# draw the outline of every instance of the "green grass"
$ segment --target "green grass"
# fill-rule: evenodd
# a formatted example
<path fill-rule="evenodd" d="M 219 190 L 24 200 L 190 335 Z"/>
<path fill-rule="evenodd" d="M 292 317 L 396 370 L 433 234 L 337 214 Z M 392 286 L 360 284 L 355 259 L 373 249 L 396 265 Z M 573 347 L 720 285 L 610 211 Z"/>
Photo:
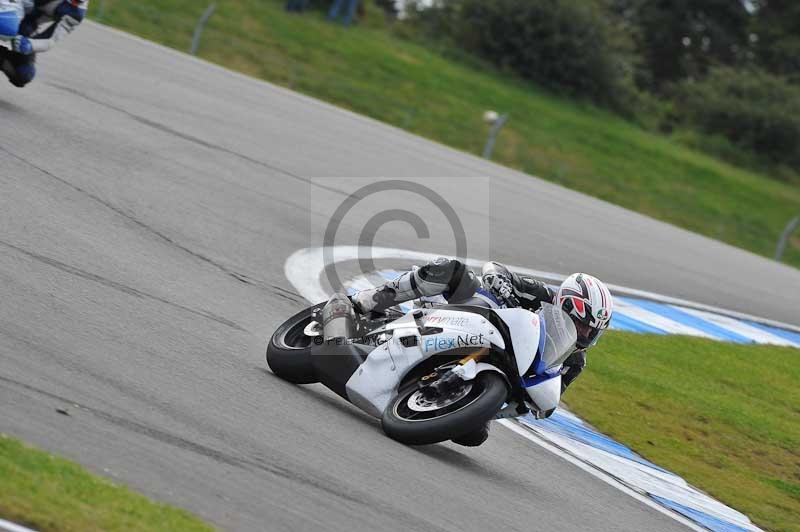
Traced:
<path fill-rule="evenodd" d="M 650 460 L 679 474 L 692 484 L 751 517 L 757 524 L 775 531 L 800 531 L 800 351 L 790 348 L 733 344 L 680 336 L 657 336 L 612 332 L 607 334 L 590 355 L 588 368 L 564 396 L 569 407 L 604 433 L 631 447 Z"/>
<path fill-rule="evenodd" d="M 486 108 L 511 112 L 511 118 L 498 139 L 494 160 L 688 229 L 770 257 L 784 225 L 800 211 L 800 187 L 733 166 L 688 148 L 683 141 L 652 134 L 606 111 L 547 92 L 474 61 L 455 61 L 426 46 L 401 38 L 387 27 L 382 14 L 369 1 L 365 22 L 350 29 L 326 22 L 321 13 L 287 14 L 278 0 L 220 0 L 203 38 L 199 55 L 218 64 L 300 91 L 475 154 L 480 154 L 488 130 L 481 117 Z M 190 0 L 105 0 L 103 22 L 182 50 L 188 50 L 194 25 L 207 3 Z M 800 237 L 793 239 L 784 261 L 800 267 Z"/>
<path fill-rule="evenodd" d="M 142 531 L 159 530 L 182 531 L 209 531 L 213 529 L 185 511 L 153 502 L 142 496 L 102 478 L 90 474 L 76 464 L 29 447 L 17 440 L 0 434 L 0 517 L 42 531 Z"/>

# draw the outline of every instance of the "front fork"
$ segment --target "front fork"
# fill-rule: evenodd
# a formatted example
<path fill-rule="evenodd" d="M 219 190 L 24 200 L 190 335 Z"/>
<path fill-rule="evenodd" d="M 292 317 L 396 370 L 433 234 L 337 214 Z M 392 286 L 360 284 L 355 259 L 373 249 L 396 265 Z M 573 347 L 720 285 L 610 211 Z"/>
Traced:
<path fill-rule="evenodd" d="M 438 368 L 433 372 L 422 377 L 419 382 L 419 386 L 424 396 L 431 400 L 449 394 L 462 382 L 473 380 L 480 372 L 489 369 L 481 366 L 488 366 L 488 364 L 482 364 L 481 360 L 485 359 L 491 351 L 487 348 L 482 348 L 458 360 L 454 366 L 449 365 Z M 532 412 L 523 400 L 511 399 L 509 403 L 500 411 L 496 414 L 495 419 L 501 419 L 521 416 Z M 534 413 L 538 420 L 540 417 Z"/>
<path fill-rule="evenodd" d="M 453 365 L 448 364 L 437 368 L 431 373 L 422 377 L 419 382 L 420 388 L 424 396 L 428 399 L 432 399 L 438 396 L 446 395 L 458 388 L 460 383 L 474 379 L 477 374 L 477 362 L 489 354 L 489 348 L 481 348 L 471 353 L 458 361 Z"/>

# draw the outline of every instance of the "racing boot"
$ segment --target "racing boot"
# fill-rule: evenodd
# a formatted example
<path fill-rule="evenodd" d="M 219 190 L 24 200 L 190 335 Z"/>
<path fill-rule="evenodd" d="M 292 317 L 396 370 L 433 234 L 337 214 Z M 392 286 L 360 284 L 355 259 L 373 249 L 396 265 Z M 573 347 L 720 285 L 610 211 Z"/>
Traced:
<path fill-rule="evenodd" d="M 425 296 L 443 295 L 448 301 L 452 299 L 465 299 L 473 294 L 480 285 L 473 272 L 469 271 L 463 263 L 457 260 L 444 258 L 439 258 L 421 267 L 416 267 L 402 274 L 396 279 L 377 287 L 360 291 L 351 297 L 355 309 L 360 313 L 366 315 L 371 313 L 378 314 L 382 313 L 388 308 L 401 303 Z"/>
<path fill-rule="evenodd" d="M 489 422 L 486 422 L 482 427 L 478 429 L 451 440 L 455 443 L 463 446 L 472 447 L 479 446 L 487 440 L 489 435 Z"/>
<path fill-rule="evenodd" d="M 395 279 L 373 288 L 362 290 L 351 296 L 354 308 L 362 315 L 371 315 L 381 314 L 387 309 L 398 304 L 415 299 L 422 295 L 418 289 L 417 268 L 413 270 L 405 272 Z"/>

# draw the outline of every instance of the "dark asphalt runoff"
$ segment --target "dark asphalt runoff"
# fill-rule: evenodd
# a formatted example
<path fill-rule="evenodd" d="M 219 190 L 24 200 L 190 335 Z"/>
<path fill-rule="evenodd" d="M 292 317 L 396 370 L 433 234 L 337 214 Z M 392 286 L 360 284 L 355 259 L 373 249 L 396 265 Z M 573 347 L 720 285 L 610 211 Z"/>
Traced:
<path fill-rule="evenodd" d="M 442 146 L 289 91 L 245 77 L 88 22 L 56 50 L 39 58 L 39 78 L 25 90 L 0 85 L 0 430 L 70 458 L 150 496 L 185 508 L 226 530 L 417 530 L 421 531 L 550 530 L 677 530 L 683 526 L 498 425 L 488 443 L 474 450 L 446 444 L 420 448 L 404 447 L 384 437 L 377 422 L 319 386 L 293 387 L 270 374 L 263 360 L 265 340 L 279 323 L 305 305 L 282 271 L 287 256 L 314 241 L 315 196 L 342 200 L 335 177 L 320 185 L 319 177 L 491 176 L 489 252 L 499 260 L 549 271 L 589 270 L 612 282 L 800 324 L 796 303 L 800 272 L 762 258 Z M 400 226 L 386 230 L 384 246 L 416 248 L 416 237 Z M 452 203 L 466 212 L 470 194 L 454 189 Z M 387 209 L 392 198 L 376 198 Z"/>

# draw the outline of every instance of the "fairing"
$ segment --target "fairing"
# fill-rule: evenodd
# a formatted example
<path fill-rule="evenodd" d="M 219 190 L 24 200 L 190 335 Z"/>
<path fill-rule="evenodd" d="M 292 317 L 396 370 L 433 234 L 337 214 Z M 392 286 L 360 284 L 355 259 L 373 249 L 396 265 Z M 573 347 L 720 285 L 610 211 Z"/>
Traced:
<path fill-rule="evenodd" d="M 410 312 L 385 327 L 393 333 L 386 343 L 374 349 L 346 383 L 347 397 L 352 403 L 371 415 L 379 417 L 397 391 L 399 385 L 408 372 L 422 361 L 434 355 L 456 348 L 476 348 L 496 346 L 505 349 L 502 334 L 482 316 L 468 312 L 444 310 L 425 310 L 421 319 L 415 320 L 413 316 L 418 310 Z M 429 330 L 441 329 L 441 333 L 421 334 L 418 324 Z"/>
<path fill-rule="evenodd" d="M 525 374 L 535 361 L 540 341 L 541 329 L 539 316 L 527 310 L 519 308 L 510 308 L 508 309 L 496 309 L 495 313 L 508 325 L 518 369 L 520 376 Z"/>
<path fill-rule="evenodd" d="M 544 412 L 556 408 L 559 404 L 561 392 L 561 375 L 556 373 L 554 377 L 549 377 L 532 386 L 526 388 L 527 393 L 540 412 Z"/>
<path fill-rule="evenodd" d="M 565 359 L 574 351 L 577 335 L 574 324 L 567 314 L 558 307 L 545 303 L 536 315 L 521 309 L 505 309 L 496 311 L 509 326 L 514 352 L 520 372 L 521 382 L 533 403 L 540 412 L 550 411 L 558 406 L 561 392 L 561 380 L 560 369 Z"/>
<path fill-rule="evenodd" d="M 506 349 L 502 334 L 487 318 L 475 313 L 457 310 L 439 309 L 421 310 L 417 309 L 386 325 L 384 330 L 390 334 L 388 340 L 371 351 L 367 358 L 349 378 L 345 386 L 347 398 L 358 407 L 376 417 L 381 415 L 397 391 L 400 383 L 410 370 L 429 357 L 455 349 L 491 347 Z M 557 407 L 560 396 L 560 364 L 574 349 L 576 333 L 571 319 L 557 307 L 548 304 L 537 314 L 520 308 L 493 310 L 507 326 L 521 380 L 533 402 L 541 412 Z M 486 364 L 474 369 L 481 371 L 489 370 Z"/>

